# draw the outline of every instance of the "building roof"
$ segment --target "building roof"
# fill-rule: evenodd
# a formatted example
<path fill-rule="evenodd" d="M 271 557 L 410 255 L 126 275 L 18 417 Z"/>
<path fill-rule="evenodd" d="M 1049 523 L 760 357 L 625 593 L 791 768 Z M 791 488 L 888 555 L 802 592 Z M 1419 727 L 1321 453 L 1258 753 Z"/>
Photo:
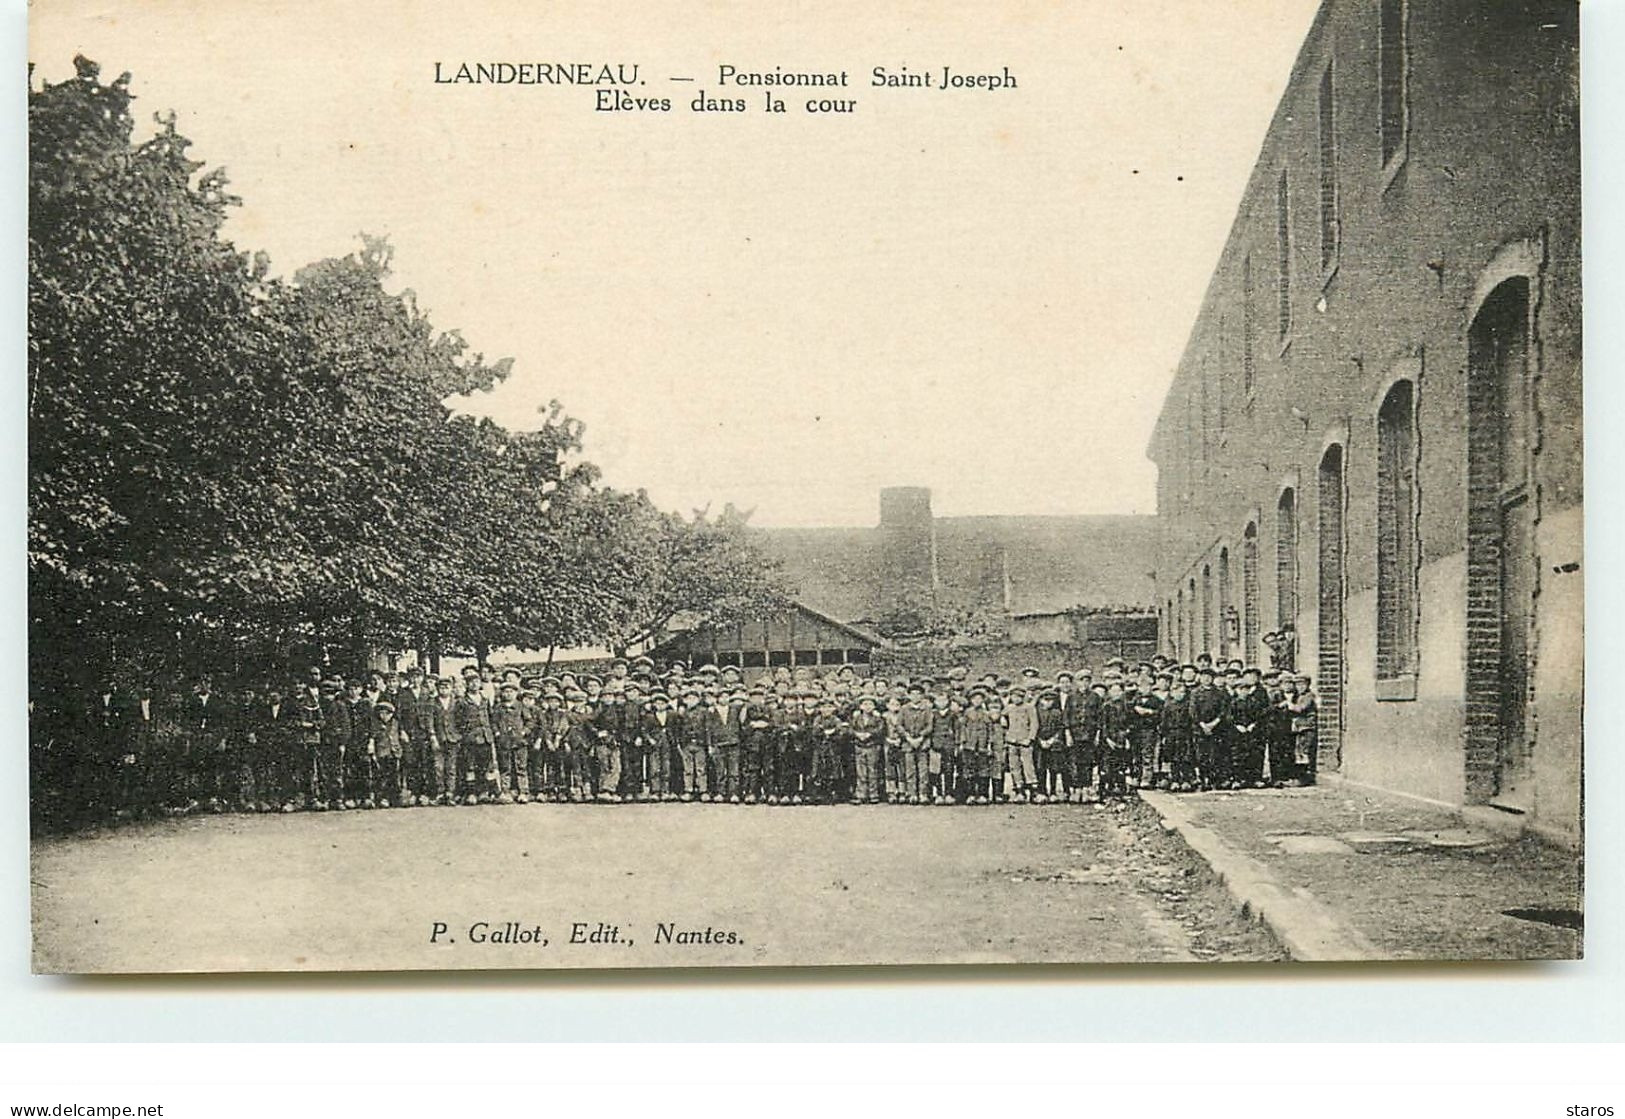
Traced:
<path fill-rule="evenodd" d="M 789 528 L 763 530 L 763 545 L 769 554 L 781 560 L 800 604 L 828 616 L 849 622 L 874 616 L 878 589 L 878 530 L 871 528 Z"/>
<path fill-rule="evenodd" d="M 950 602 L 1004 607 L 1015 613 L 1056 612 L 1076 607 L 1147 606 L 1156 599 L 1152 569 L 1157 531 L 1155 516 L 1039 516 L 1005 515 L 935 518 L 939 591 Z M 766 551 L 782 560 L 800 604 L 846 623 L 874 617 L 881 611 L 880 532 L 873 528 L 800 528 L 761 530 Z"/>
<path fill-rule="evenodd" d="M 951 586 L 957 572 L 950 570 L 957 556 L 990 548 L 1002 554 L 1008 581 L 1008 607 L 1012 613 L 1060 612 L 1076 606 L 1094 607 L 1149 604 L 1155 600 L 1153 566 L 1157 537 L 1157 520 L 1150 516 L 993 516 L 941 518 L 937 521 L 939 569 L 944 585 Z"/>
<path fill-rule="evenodd" d="M 768 624 L 765 632 L 770 642 L 776 642 L 775 632 L 782 628 L 779 624 L 792 613 L 811 619 L 826 627 L 850 638 L 866 649 L 888 644 L 886 640 L 877 633 L 865 627 L 844 622 L 799 602 L 793 602 L 788 607 L 773 611 L 764 617 Z M 675 652 L 687 647 L 695 636 L 705 634 L 709 628 L 707 624 L 695 624 L 693 616 L 673 624 L 651 650 L 651 656 L 668 657 Z M 746 625 L 746 634 L 763 632 L 760 620 Z M 724 643 L 728 648 L 737 648 L 731 635 Z M 734 630 L 733 626 L 719 627 L 719 634 Z"/>

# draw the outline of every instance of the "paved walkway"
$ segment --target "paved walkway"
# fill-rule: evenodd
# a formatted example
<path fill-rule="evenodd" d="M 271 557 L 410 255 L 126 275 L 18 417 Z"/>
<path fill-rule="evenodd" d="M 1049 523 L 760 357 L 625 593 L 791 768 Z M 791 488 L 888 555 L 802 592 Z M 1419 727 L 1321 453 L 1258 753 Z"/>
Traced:
<path fill-rule="evenodd" d="M 1311 788 L 1182 794 L 1146 792 L 1141 797 L 1219 873 L 1239 905 L 1266 923 L 1297 960 L 1415 959 L 1452 960 L 1578 958 L 1582 952 L 1582 861 L 1578 852 L 1561 849 L 1536 838 L 1475 829 L 1447 810 L 1343 784 Z"/>

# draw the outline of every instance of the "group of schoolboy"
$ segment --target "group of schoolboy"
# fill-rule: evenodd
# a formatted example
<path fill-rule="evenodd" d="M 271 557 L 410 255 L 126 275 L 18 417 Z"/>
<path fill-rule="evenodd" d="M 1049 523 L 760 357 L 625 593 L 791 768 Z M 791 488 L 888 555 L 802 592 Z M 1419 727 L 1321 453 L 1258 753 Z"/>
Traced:
<path fill-rule="evenodd" d="M 931 678 L 860 677 L 850 666 L 820 678 L 781 669 L 748 684 L 737 667 L 671 665 L 658 675 L 651 659 L 615 660 L 604 677 L 568 671 L 525 679 L 518 671 L 468 666 L 459 677 L 432 678 L 416 668 L 347 680 L 313 669 L 299 686 L 221 700 L 202 681 L 187 702 L 184 763 L 170 766 L 162 792 L 170 812 L 206 807 L 265 811 L 501 802 L 701 801 L 752 804 L 854 803 L 953 804 L 1101 802 L 1147 786 L 1180 791 L 1310 783 L 1315 777 L 1315 702 L 1308 678 L 1283 669 L 1260 670 L 1235 660 L 1216 665 L 1205 654 L 1182 666 L 1160 656 L 1133 666 L 1113 658 L 1097 676 L 1087 668 L 1046 679 L 1029 667 L 1016 678 L 955 672 Z"/>

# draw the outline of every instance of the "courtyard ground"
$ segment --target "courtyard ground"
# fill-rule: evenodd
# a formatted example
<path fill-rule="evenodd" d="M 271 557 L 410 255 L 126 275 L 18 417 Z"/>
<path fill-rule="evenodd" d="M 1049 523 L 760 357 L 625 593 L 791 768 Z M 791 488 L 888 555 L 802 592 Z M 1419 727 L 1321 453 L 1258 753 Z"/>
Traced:
<path fill-rule="evenodd" d="M 1258 961 L 1282 959 L 1282 949 L 1263 926 L 1243 917 L 1213 873 L 1142 804 L 1109 809 L 1060 805 L 1009 807 L 752 807 L 713 805 L 519 805 L 263 815 L 193 816 L 37 840 L 32 853 L 34 966 L 38 972 L 116 972 L 995 963 Z"/>

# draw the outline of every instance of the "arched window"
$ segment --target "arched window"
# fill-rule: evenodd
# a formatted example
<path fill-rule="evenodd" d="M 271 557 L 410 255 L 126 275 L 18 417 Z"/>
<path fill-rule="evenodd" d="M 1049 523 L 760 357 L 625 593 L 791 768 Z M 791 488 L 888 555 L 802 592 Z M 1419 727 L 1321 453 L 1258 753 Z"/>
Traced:
<path fill-rule="evenodd" d="M 1257 658 L 1259 638 L 1259 613 L 1258 532 L 1256 523 L 1249 522 L 1246 527 L 1243 536 L 1242 578 L 1243 584 L 1242 629 L 1243 657 L 1250 662 Z"/>
<path fill-rule="evenodd" d="M 1295 492 L 1292 488 L 1282 490 L 1277 506 L 1277 626 L 1278 630 L 1295 632 L 1298 613 L 1298 537 Z"/>
<path fill-rule="evenodd" d="M 1218 617 L 1219 655 L 1227 660 L 1231 655 L 1231 630 L 1232 600 L 1229 550 L 1225 548 L 1220 551 L 1218 559 Z"/>
<path fill-rule="evenodd" d="M 1201 593 L 1201 645 L 1198 651 L 1211 653 L 1213 649 L 1213 603 L 1211 566 L 1204 564 L 1201 575 L 1202 582 Z"/>
<path fill-rule="evenodd" d="M 1393 679 L 1416 672 L 1416 584 L 1417 552 L 1414 388 L 1410 381 L 1401 380 L 1390 389 L 1378 412 L 1377 531 L 1377 674 L 1380 679 Z"/>
<path fill-rule="evenodd" d="M 1187 585 L 1187 620 L 1186 631 L 1188 646 L 1185 660 L 1194 661 L 1196 654 L 1200 651 L 1196 646 L 1199 636 L 1200 628 L 1195 616 L 1199 605 L 1195 578 L 1190 578 Z"/>
<path fill-rule="evenodd" d="M 1344 511 L 1345 495 L 1343 447 L 1335 442 L 1324 451 L 1318 471 L 1318 527 L 1317 694 L 1320 764 L 1335 769 L 1340 765 L 1343 726 L 1344 686 Z"/>
<path fill-rule="evenodd" d="M 1183 586 L 1178 590 L 1176 598 L 1177 605 L 1175 613 L 1175 640 L 1173 653 L 1176 660 L 1183 660 L 1185 656 L 1186 643 L 1185 638 L 1185 596 Z"/>

